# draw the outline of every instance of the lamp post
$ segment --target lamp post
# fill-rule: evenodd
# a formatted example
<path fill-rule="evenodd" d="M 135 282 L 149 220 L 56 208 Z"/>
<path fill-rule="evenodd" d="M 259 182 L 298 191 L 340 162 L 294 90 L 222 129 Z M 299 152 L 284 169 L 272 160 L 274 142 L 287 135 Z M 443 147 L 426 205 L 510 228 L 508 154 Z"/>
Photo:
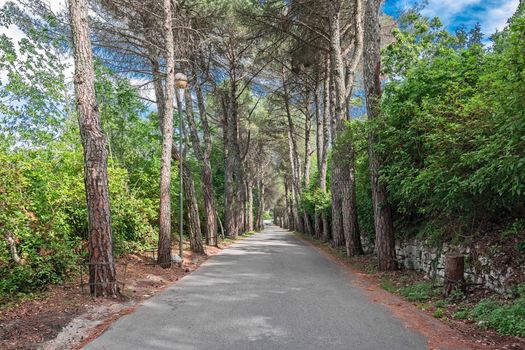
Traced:
<path fill-rule="evenodd" d="M 179 174 L 180 185 L 179 202 L 179 256 L 181 260 L 180 264 L 182 267 L 183 257 L 183 174 L 183 128 L 182 107 L 184 99 L 184 91 L 187 86 L 188 82 L 187 76 L 182 73 L 175 73 L 175 85 L 177 89 L 178 95 L 177 97 L 179 101 L 178 105 L 179 127 L 179 132 L 180 136 L 179 143 L 179 167 L 180 165 Z"/>

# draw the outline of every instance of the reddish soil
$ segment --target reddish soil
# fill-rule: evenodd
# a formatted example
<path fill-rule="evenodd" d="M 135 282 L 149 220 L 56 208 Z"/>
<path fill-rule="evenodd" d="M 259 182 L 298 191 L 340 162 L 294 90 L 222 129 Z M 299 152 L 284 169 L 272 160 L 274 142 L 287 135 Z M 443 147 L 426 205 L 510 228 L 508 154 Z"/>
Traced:
<path fill-rule="evenodd" d="M 154 265 L 151 255 L 145 254 L 130 254 L 123 257 L 117 262 L 117 274 L 122 279 L 126 275 L 122 296 L 116 299 L 91 298 L 86 290 L 82 292 L 80 286 L 80 277 L 76 279 L 68 285 L 53 285 L 29 300 L 16 301 L 0 307 L 0 349 L 33 349 L 37 348 L 52 349 L 72 349 L 79 348 L 103 332 L 114 321 L 120 317 L 133 311 L 141 302 L 176 282 L 180 278 L 196 269 L 211 256 L 219 253 L 227 245 L 223 244 L 222 248 L 206 247 L 206 255 L 197 255 L 188 251 L 184 252 L 184 263 L 182 267 L 175 267 L 164 269 Z"/>
<path fill-rule="evenodd" d="M 452 319 L 453 309 L 447 310 L 445 322 L 432 316 L 435 309 L 431 306 L 424 311 L 419 309 L 416 304 L 407 301 L 396 295 L 392 294 L 381 288 L 381 280 L 386 274 L 375 272 L 370 267 L 370 257 L 358 257 L 351 260 L 344 257 L 336 250 L 325 244 L 297 234 L 301 240 L 346 270 L 353 284 L 360 288 L 371 301 L 381 304 L 389 308 L 395 317 L 403 321 L 407 328 L 419 332 L 428 339 L 428 349 L 432 350 L 443 349 L 470 349 L 474 350 L 481 349 L 505 349 L 514 350 L 525 349 L 525 339 L 521 338 L 501 335 L 494 331 L 480 328 L 470 321 Z M 402 283 L 412 283 L 423 280 L 423 275 L 408 271 L 400 271 L 388 274 L 389 280 L 396 281 L 402 280 Z M 479 293 L 474 292 L 469 295 L 470 302 L 474 303 L 482 298 L 480 294 L 486 296 L 487 291 Z"/>

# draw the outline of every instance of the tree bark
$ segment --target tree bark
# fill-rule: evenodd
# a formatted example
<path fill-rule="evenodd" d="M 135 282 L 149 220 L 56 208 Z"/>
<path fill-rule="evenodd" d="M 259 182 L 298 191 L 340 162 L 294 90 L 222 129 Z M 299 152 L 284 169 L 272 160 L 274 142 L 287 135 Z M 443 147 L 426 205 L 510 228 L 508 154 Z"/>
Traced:
<path fill-rule="evenodd" d="M 331 107 L 330 88 L 331 90 L 330 77 L 330 62 L 329 57 L 327 57 L 326 68 L 326 76 L 324 80 L 323 95 L 323 134 L 322 157 L 320 170 L 319 185 L 322 192 L 326 194 L 327 188 L 328 153 L 328 147 L 330 143 Z M 322 234 L 322 240 L 327 243 L 330 239 L 331 229 L 329 219 L 327 213 L 323 210 L 321 217 L 323 231 Z"/>
<path fill-rule="evenodd" d="M 260 231 L 263 230 L 264 226 L 263 217 L 265 208 L 264 205 L 264 199 L 265 189 L 264 184 L 262 180 L 260 180 L 258 184 L 257 198 L 256 219 L 256 231 Z"/>
<path fill-rule="evenodd" d="M 465 256 L 462 254 L 450 254 L 445 257 L 445 265 L 444 288 L 444 297 L 446 298 L 450 296 L 453 290 L 459 290 L 464 294 L 466 290 L 466 285 L 464 275 L 464 260 Z"/>
<path fill-rule="evenodd" d="M 304 231 L 303 222 L 299 215 L 300 198 L 301 192 L 300 186 L 301 176 L 301 167 L 300 163 L 297 143 L 295 137 L 295 128 L 290 107 L 290 99 L 286 79 L 285 68 L 283 65 L 282 70 L 282 80 L 284 97 L 284 101 L 288 125 L 288 134 L 289 156 L 291 171 L 291 195 L 293 202 L 293 209 L 294 229 L 298 231 Z"/>
<path fill-rule="evenodd" d="M 254 226 L 253 205 L 253 189 L 250 183 L 247 183 L 247 231 L 252 232 L 250 231 L 254 231 Z"/>
<path fill-rule="evenodd" d="M 196 157 L 201 162 L 201 176 L 203 195 L 205 217 L 206 223 L 205 227 L 206 237 L 206 244 L 216 246 L 217 244 L 217 224 L 216 201 L 213 186 L 213 178 L 210 157 L 212 144 L 209 126 L 205 106 L 204 99 L 198 80 L 194 85 L 202 128 L 203 138 L 201 143 L 193 114 L 193 108 L 187 107 L 187 116 L 190 133 L 190 137 Z M 188 89 L 186 95 L 186 105 L 191 107 L 193 102 L 190 93 Z"/>
<path fill-rule="evenodd" d="M 198 204 L 194 182 L 192 176 L 191 171 L 184 160 L 185 156 L 183 154 L 183 172 L 182 172 L 184 187 L 183 185 L 184 196 L 186 200 L 186 215 L 188 223 L 188 228 L 190 239 L 190 249 L 194 252 L 201 253 L 205 252 L 203 247 Z M 173 159 L 179 162 L 181 161 L 180 155 L 177 147 L 173 146 L 172 149 L 172 155 Z"/>
<path fill-rule="evenodd" d="M 158 246 L 158 263 L 161 267 L 166 268 L 170 267 L 172 262 L 171 243 L 171 155 L 173 143 L 173 102 L 175 90 L 174 81 L 174 47 L 172 25 L 172 12 L 170 0 L 163 0 L 163 6 L 165 18 L 163 27 L 164 31 L 166 48 L 165 52 L 166 68 L 166 75 L 164 109 L 162 127 L 162 147 L 161 162 L 160 185 L 159 237 Z"/>
<path fill-rule="evenodd" d="M 355 186 L 353 173 L 354 163 L 352 140 L 348 140 L 350 150 L 337 148 L 338 138 L 342 135 L 345 129 L 344 121 L 348 118 L 348 107 L 353 88 L 355 72 L 363 50 L 363 18 L 364 12 L 362 0 L 357 0 L 356 4 L 354 20 L 355 31 L 354 50 L 351 58 L 345 67 L 344 56 L 341 44 L 341 7 L 334 3 L 332 7 L 332 14 L 330 18 L 330 30 L 331 34 L 330 49 L 330 57 L 335 96 L 333 141 L 334 147 L 332 163 L 333 179 L 331 184 L 333 203 L 332 218 L 334 245 L 344 241 L 348 257 L 362 252 L 355 199 L 352 195 L 355 191 Z M 344 239 L 339 238 L 342 234 Z"/>
<path fill-rule="evenodd" d="M 295 228 L 294 227 L 294 219 L 293 206 L 292 202 L 290 198 L 290 191 L 291 193 L 288 183 L 288 179 L 286 176 L 284 180 L 285 194 L 285 211 L 286 217 L 285 215 L 286 220 L 285 221 L 286 223 L 285 228 L 291 230 L 292 232 Z"/>
<path fill-rule="evenodd" d="M 375 148 L 376 141 L 377 137 L 373 130 L 369 132 L 368 139 L 369 163 L 371 175 L 372 198 L 374 211 L 374 222 L 376 237 L 376 247 L 378 259 L 378 267 L 380 271 L 393 270 L 397 268 L 395 257 L 394 242 L 394 233 L 391 208 L 387 196 L 387 190 L 385 184 L 380 180 L 381 159 Z M 379 116 L 380 112 L 381 86 L 380 75 L 381 58 L 380 57 L 380 27 L 378 13 L 381 0 L 367 0 L 366 5 L 365 22 L 364 77 L 365 93 L 368 118 L 371 122 Z"/>
<path fill-rule="evenodd" d="M 92 296 L 115 296 L 119 294 L 113 252 L 110 205 L 109 198 L 107 165 L 108 159 L 107 140 L 101 128 L 95 93 L 93 60 L 88 21 L 88 8 L 86 0 L 69 0 L 69 11 L 73 40 L 75 67 L 75 75 L 74 80 L 79 124 L 84 156 L 84 176 L 88 214 L 89 279 L 90 291 Z"/>
<path fill-rule="evenodd" d="M 332 215 L 331 224 L 332 242 L 333 246 L 337 247 L 345 245 L 345 235 L 343 227 L 343 219 L 341 195 L 341 170 L 339 166 L 338 162 L 333 159 L 332 158 L 331 180 L 331 184 L 332 192 L 331 190 L 332 206 Z"/>

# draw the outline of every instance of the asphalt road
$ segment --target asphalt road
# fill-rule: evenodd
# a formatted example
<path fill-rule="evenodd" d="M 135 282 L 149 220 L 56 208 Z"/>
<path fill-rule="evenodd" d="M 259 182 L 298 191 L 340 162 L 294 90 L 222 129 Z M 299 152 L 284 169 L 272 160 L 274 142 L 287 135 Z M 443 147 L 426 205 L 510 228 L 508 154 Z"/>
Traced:
<path fill-rule="evenodd" d="M 196 271 L 182 279 L 164 292 L 149 299 L 133 313 L 118 320 L 102 335 L 84 349 L 167 349 L 186 350 L 195 349 L 232 350 L 295 349 L 299 350 L 318 349 L 394 350 L 427 349 L 427 341 L 422 335 L 410 331 L 383 306 L 370 302 L 360 289 L 352 285 L 343 269 L 300 241 L 291 234 L 271 225 L 262 233 L 238 242 L 218 255 L 211 258 Z"/>

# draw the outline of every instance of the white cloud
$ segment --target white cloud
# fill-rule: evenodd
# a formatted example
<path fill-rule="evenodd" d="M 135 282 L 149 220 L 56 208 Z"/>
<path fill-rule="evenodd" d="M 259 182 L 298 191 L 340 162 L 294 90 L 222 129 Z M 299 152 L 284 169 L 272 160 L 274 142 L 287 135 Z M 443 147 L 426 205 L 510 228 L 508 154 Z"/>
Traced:
<path fill-rule="evenodd" d="M 478 22 L 481 24 L 482 32 L 487 36 L 491 35 L 497 30 L 501 30 L 505 27 L 507 19 L 514 13 L 518 6 L 520 0 L 430 0 L 427 6 L 422 10 L 422 14 L 429 17 L 439 17 L 443 22 L 445 26 L 453 29 L 464 23 L 468 28 Z"/>
<path fill-rule="evenodd" d="M 489 35 L 495 33 L 496 30 L 501 31 L 506 25 L 508 20 L 516 10 L 519 4 L 519 0 L 506 0 L 498 7 L 492 8 L 487 10 L 485 17 L 481 22 L 483 29 L 483 31 Z"/>
<path fill-rule="evenodd" d="M 482 0 L 430 0 L 428 6 L 421 12 L 427 16 L 439 16 L 442 20 L 447 21 L 465 10 L 467 7 L 481 3 L 482 3 Z"/>

